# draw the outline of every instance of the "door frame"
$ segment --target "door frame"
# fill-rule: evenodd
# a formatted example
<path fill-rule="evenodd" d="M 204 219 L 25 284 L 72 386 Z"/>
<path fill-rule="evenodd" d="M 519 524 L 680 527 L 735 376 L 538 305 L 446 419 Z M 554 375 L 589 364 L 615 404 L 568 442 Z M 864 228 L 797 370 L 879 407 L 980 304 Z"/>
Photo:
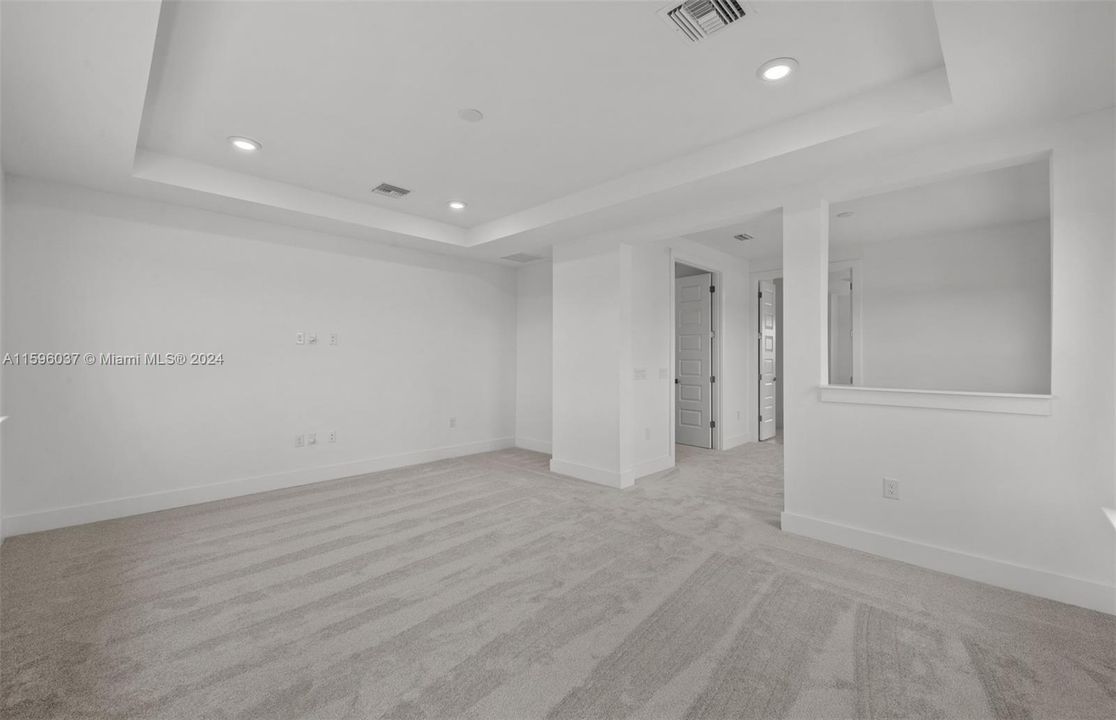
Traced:
<path fill-rule="evenodd" d="M 750 281 L 748 302 L 751 309 L 749 323 L 749 338 L 748 345 L 752 348 L 748 354 L 749 379 L 750 387 L 749 396 L 753 398 L 752 411 L 753 434 L 751 438 L 751 442 L 759 442 L 760 425 L 759 420 L 760 412 L 761 394 L 759 390 L 759 344 L 761 331 L 759 317 L 759 305 L 758 301 L 759 285 L 760 281 L 772 281 L 783 278 L 783 271 L 781 267 L 774 269 L 750 273 Z M 783 378 L 777 377 L 777 392 L 781 392 Z M 781 334 L 783 327 L 777 327 L 776 331 Z"/>
<path fill-rule="evenodd" d="M 757 379 L 759 374 L 758 351 L 759 328 L 758 295 L 759 282 L 763 280 L 783 279 L 784 273 L 781 267 L 749 273 L 750 287 L 748 301 L 751 309 L 749 322 L 750 342 L 756 344 L 749 354 L 750 381 L 753 413 L 753 442 L 758 442 L 759 430 L 758 422 L 760 397 Z M 854 378 L 863 378 L 863 333 L 854 329 L 862 327 L 862 261 L 858 258 L 849 260 L 833 261 L 829 262 L 829 272 L 851 269 L 853 286 L 852 293 L 852 311 L 854 332 L 853 353 Z M 818 369 L 828 379 L 829 368 L 827 350 L 825 366 Z M 828 321 L 824 328 L 823 342 L 828 349 Z M 781 333 L 785 330 L 781 327 L 777 331 Z M 784 387 L 779 378 L 780 388 Z M 828 299 L 828 287 L 825 295 Z"/>
<path fill-rule="evenodd" d="M 842 271 L 847 269 L 851 270 L 851 278 L 852 286 L 851 293 L 853 336 L 853 371 L 854 383 L 863 381 L 862 287 L 862 278 L 861 271 L 862 263 L 860 259 L 847 260 L 830 262 L 829 272 Z M 829 367 L 827 362 L 825 378 L 829 377 Z M 826 343 L 828 359 L 828 322 Z M 826 294 L 828 307 L 828 287 Z"/>
<path fill-rule="evenodd" d="M 722 379 L 724 326 L 722 272 L 699 259 L 692 258 L 685 253 L 671 248 L 669 268 L 670 322 L 669 351 L 670 355 L 669 448 L 672 465 L 676 459 L 676 409 L 677 389 L 673 382 L 677 375 L 677 323 L 675 283 L 676 264 L 680 263 L 711 274 L 716 291 L 712 295 L 711 309 L 713 330 L 715 334 L 712 354 L 712 375 L 717 378 L 713 385 L 711 418 L 716 425 L 712 430 L 712 451 L 723 450 L 723 425 L 721 416 L 723 404 Z"/>

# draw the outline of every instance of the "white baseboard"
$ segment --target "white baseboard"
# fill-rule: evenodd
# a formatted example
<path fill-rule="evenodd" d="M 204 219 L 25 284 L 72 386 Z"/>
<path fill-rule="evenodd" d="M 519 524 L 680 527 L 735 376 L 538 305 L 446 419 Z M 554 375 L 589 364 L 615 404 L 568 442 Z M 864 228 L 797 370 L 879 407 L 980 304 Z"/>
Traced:
<path fill-rule="evenodd" d="M 843 546 L 973 580 L 1110 614 L 1116 614 L 1116 587 L 937 546 L 924 544 L 901 538 L 815 518 L 782 512 L 782 527 L 784 531 Z"/>
<path fill-rule="evenodd" d="M 516 437 L 514 442 L 516 447 L 546 454 L 551 454 L 552 450 L 552 445 L 550 441 L 539 440 L 531 438 L 521 437 Z"/>
<path fill-rule="evenodd" d="M 550 462 L 550 470 L 555 473 L 614 488 L 622 489 L 631 486 L 635 479 L 625 478 L 621 473 L 559 460 L 552 458 Z"/>
<path fill-rule="evenodd" d="M 655 459 L 638 464 L 631 469 L 621 474 L 622 476 L 621 482 L 623 487 L 631 486 L 637 479 L 673 468 L 675 464 L 674 460 L 671 456 L 667 455 Z"/>
<path fill-rule="evenodd" d="M 752 435 L 743 434 L 724 438 L 722 450 L 728 450 L 739 446 L 749 442 L 753 441 Z"/>
<path fill-rule="evenodd" d="M 232 480 L 213 484 L 183 488 L 86 504 L 56 508 L 18 515 L 10 515 L 3 518 L 5 537 L 112 519 L 256 493 L 353 476 L 456 457 L 514 447 L 514 438 L 495 439 L 339 464 L 301 469 L 283 473 Z"/>
<path fill-rule="evenodd" d="M 552 459 L 550 463 L 550 470 L 555 473 L 560 474 L 614 488 L 623 489 L 633 486 L 637 479 L 652 474 L 674 467 L 674 461 L 669 455 L 641 463 L 623 472 L 618 472 Z"/>

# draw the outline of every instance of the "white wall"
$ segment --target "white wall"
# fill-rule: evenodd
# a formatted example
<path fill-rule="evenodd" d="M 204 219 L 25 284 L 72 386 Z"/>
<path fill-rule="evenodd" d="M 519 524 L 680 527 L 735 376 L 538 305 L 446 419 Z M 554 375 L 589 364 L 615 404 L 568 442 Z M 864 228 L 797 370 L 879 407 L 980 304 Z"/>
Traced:
<path fill-rule="evenodd" d="M 553 267 L 550 261 L 538 261 L 519 268 L 517 274 L 516 391 L 515 438 L 516 446 L 545 453 L 551 453 L 553 378 L 552 374 L 553 324 L 552 319 Z"/>
<path fill-rule="evenodd" d="M 3 274 L 4 239 L 5 179 L 2 160 L 0 163 L 0 358 L 2 358 L 5 348 L 3 337 L 3 286 L 2 282 Z M 3 385 L 0 381 L 0 544 L 5 536 L 3 524 L 3 469 L 4 425 L 3 418 L 5 414 L 5 404 L 3 398 Z M 2 116 L 2 107 L 0 107 L 0 116 Z M 0 129 L 0 137 L 2 137 L 2 129 Z"/>
<path fill-rule="evenodd" d="M 803 202 L 787 211 L 784 223 L 786 394 L 784 529 L 1019 590 L 1110 612 L 1116 611 L 1116 542 L 1102 508 L 1116 505 L 1113 458 L 1114 352 L 1113 204 L 1114 186 L 1112 111 L 1105 111 L 1054 126 L 922 149 L 891 161 L 904 172 L 941 173 L 947 162 L 989 163 L 1051 151 L 1051 214 L 1053 339 L 1052 413 L 1045 416 L 923 408 L 875 406 L 820 401 L 817 386 L 823 382 L 827 229 L 824 201 Z M 900 501 L 882 499 L 882 477 L 894 477 L 901 482 Z M 845 190 L 872 177 L 883 183 L 886 174 L 869 169 L 832 192 Z"/>
<path fill-rule="evenodd" d="M 4 344 L 11 352 L 222 352 L 226 363 L 216 367 L 4 367 L 3 383 L 6 411 L 4 464 L 6 529 L 14 533 L 126 514 L 512 445 L 514 429 L 516 286 L 514 270 L 325 236 L 230 217 L 9 177 L 3 274 Z M 295 331 L 314 331 L 321 338 L 317 346 L 296 346 Z M 296 434 L 317 432 L 318 447 L 295 448 Z M 325 442 L 329 430 L 339 433 L 335 445 Z M 341 341 L 334 348 L 327 338 L 336 331 Z"/>
<path fill-rule="evenodd" d="M 5 189 L 5 178 L 2 163 L 0 163 L 0 358 L 2 358 L 6 347 L 3 337 L 3 270 L 5 250 L 5 238 L 4 227 L 6 222 L 5 201 L 6 196 Z M 4 539 L 3 512 L 3 498 L 4 494 L 3 467 L 5 423 L 3 419 L 6 414 L 6 406 L 3 395 L 3 383 L 0 381 L 0 544 Z"/>
<path fill-rule="evenodd" d="M 669 246 L 660 244 L 633 245 L 630 304 L 631 310 L 630 338 L 631 348 L 630 366 L 626 369 L 632 388 L 632 405 L 627 427 L 628 468 L 636 478 L 673 465 L 671 397 L 674 388 L 671 359 L 671 335 L 673 328 L 672 290 L 674 282 L 674 270 Z"/>
<path fill-rule="evenodd" d="M 621 383 L 630 388 L 627 302 L 630 276 L 630 246 L 599 247 L 582 243 L 570 243 L 554 247 L 553 272 L 553 433 L 551 469 L 556 472 L 607 485 L 621 487 L 621 407 L 628 404 L 621 397 Z"/>
<path fill-rule="evenodd" d="M 742 443 L 754 437 L 751 408 L 755 388 L 746 370 L 748 353 L 755 347 L 751 340 L 748 262 L 700 244 L 684 239 L 615 246 L 581 242 L 556 246 L 554 260 L 554 450 L 551 468 L 557 472 L 617 487 L 629 487 L 637 478 L 673 466 L 673 421 L 670 402 L 673 393 L 672 350 L 674 260 L 720 272 L 718 291 L 723 305 L 723 371 L 718 377 L 724 405 L 720 428 L 725 449 Z"/>
<path fill-rule="evenodd" d="M 1049 393 L 1050 383 L 1050 228 L 1048 219 L 1023 224 L 976 229 L 938 237 L 904 239 L 874 243 L 843 250 L 842 256 L 860 256 L 862 269 L 855 282 L 862 299 L 862 347 L 863 377 L 855 384 L 871 387 L 932 389 L 1016 393 Z"/>

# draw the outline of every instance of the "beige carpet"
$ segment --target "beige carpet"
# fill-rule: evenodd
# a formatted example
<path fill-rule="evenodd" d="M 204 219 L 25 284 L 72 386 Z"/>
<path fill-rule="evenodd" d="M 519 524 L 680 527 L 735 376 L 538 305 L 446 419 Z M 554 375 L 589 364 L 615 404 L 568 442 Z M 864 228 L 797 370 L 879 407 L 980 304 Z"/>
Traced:
<path fill-rule="evenodd" d="M 0 667 L 5 717 L 100 718 L 872 718 L 1116 718 L 1116 619 L 780 533 L 781 445 L 767 442 L 721 453 L 680 448 L 680 467 L 620 492 L 550 475 L 545 456 L 516 449 L 7 540 L 0 554 Z"/>

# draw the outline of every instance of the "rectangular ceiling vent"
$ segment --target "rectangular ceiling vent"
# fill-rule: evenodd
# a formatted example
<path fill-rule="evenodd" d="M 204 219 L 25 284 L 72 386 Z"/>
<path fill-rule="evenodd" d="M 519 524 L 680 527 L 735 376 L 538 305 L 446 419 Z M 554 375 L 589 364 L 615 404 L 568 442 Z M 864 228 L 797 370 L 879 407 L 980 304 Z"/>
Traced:
<path fill-rule="evenodd" d="M 411 191 L 407 189 L 386 183 L 382 183 L 373 189 L 372 192 L 388 197 L 396 199 L 402 198 L 409 194 Z"/>
<path fill-rule="evenodd" d="M 543 259 L 542 257 L 525 253 L 516 253 L 500 258 L 502 259 L 518 263 L 528 263 Z"/>
<path fill-rule="evenodd" d="M 746 13 L 741 2 L 737 0 L 686 0 L 677 6 L 669 6 L 660 11 L 660 16 L 683 35 L 690 42 L 700 41 L 744 17 Z"/>
<path fill-rule="evenodd" d="M 748 241 L 754 239 L 754 237 L 750 235 L 745 233 L 740 233 L 742 234 L 737 234 L 732 237 L 737 240 L 743 242 Z"/>

